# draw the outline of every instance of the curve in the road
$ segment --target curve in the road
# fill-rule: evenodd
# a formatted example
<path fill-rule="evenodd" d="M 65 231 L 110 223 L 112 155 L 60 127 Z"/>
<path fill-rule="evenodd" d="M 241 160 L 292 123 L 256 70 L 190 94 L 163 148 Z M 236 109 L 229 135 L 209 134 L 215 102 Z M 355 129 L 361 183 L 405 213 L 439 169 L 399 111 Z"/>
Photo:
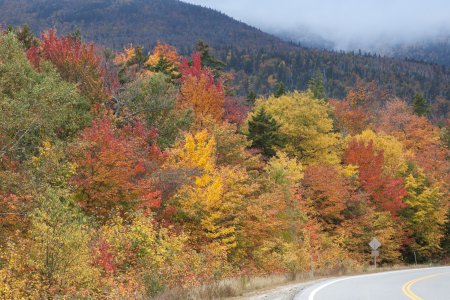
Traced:
<path fill-rule="evenodd" d="M 441 275 L 450 275 L 450 267 L 437 267 L 432 268 L 410 269 L 406 270 L 385 272 L 334 279 L 311 287 L 295 297 L 294 300 L 321 300 L 325 299 L 329 300 L 354 299 L 403 299 L 422 300 L 422 298 L 412 291 L 413 285 L 420 282 L 421 292 L 430 295 L 428 299 L 450 299 L 450 290 L 447 285 L 445 279 L 441 282 L 433 282 L 444 289 L 444 296 L 440 293 L 439 289 L 428 288 L 424 290 L 427 286 L 422 283 L 432 279 Z"/>
<path fill-rule="evenodd" d="M 422 298 L 415 294 L 412 290 L 412 286 L 418 282 L 425 280 L 430 279 L 434 277 L 442 275 L 449 274 L 450 273 L 436 273 L 438 274 L 433 274 L 417 278 L 410 281 L 403 285 L 402 289 L 403 293 L 407 296 L 412 300 L 423 300 Z M 450 299 L 450 294 L 449 297 Z"/>

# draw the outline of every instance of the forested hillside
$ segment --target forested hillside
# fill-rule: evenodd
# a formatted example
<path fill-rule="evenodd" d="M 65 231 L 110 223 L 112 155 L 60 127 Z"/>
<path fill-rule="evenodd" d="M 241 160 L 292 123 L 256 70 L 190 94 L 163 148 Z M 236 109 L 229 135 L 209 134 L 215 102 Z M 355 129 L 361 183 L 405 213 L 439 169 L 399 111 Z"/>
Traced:
<path fill-rule="evenodd" d="M 359 79 L 368 82 L 374 80 L 383 88 L 410 101 L 415 93 L 423 93 L 429 101 L 434 102 L 438 95 L 450 98 L 450 68 L 431 64 L 374 56 L 309 49 L 284 42 L 279 39 L 213 10 L 173 0 L 131 0 L 123 1 L 101 0 L 64 1 L 54 0 L 22 0 L 14 1 L 0 0 L 0 18 L 1 22 L 18 26 L 28 23 L 37 35 L 45 28 L 55 27 L 62 34 L 80 30 L 86 40 L 95 40 L 98 44 L 119 50 L 131 43 L 144 46 L 144 51 L 150 51 L 158 41 L 176 46 L 181 54 L 190 54 L 198 40 L 203 40 L 216 50 L 216 55 L 227 63 L 227 68 L 235 77 L 236 92 L 245 96 L 252 92 L 259 94 L 268 94 L 274 90 L 278 83 L 283 83 L 286 89 L 304 89 L 312 75 L 318 71 L 323 73 L 326 89 L 329 96 L 342 98 Z"/>
<path fill-rule="evenodd" d="M 435 63 L 449 67 L 450 67 L 450 36 L 444 38 L 437 38 L 439 39 L 419 43 L 411 45 L 401 45 L 392 49 L 391 51 L 391 55 L 401 58 L 413 59 L 426 62 Z"/>
<path fill-rule="evenodd" d="M 450 67 L 450 32 L 443 31 L 440 35 L 426 38 L 417 38 L 407 42 L 395 42 L 394 38 L 386 40 L 379 40 L 374 38 L 372 42 L 366 41 L 358 43 L 357 40 L 345 46 L 349 52 L 354 51 L 359 52 L 359 50 L 365 53 L 378 54 L 401 59 L 407 59 L 422 62 L 433 63 Z M 316 48 L 333 50 L 338 47 L 335 42 L 328 40 L 317 34 L 311 34 L 309 27 L 299 29 L 275 34 L 284 40 L 297 42 L 309 48 Z"/>
<path fill-rule="evenodd" d="M 240 94 L 244 94 L 251 91 L 264 94 L 271 93 L 280 82 L 289 90 L 298 89 L 305 89 L 308 82 L 316 72 L 321 72 L 324 78 L 327 93 L 330 97 L 341 98 L 345 96 L 351 86 L 355 85 L 360 80 L 368 82 L 373 81 L 390 93 L 403 97 L 410 101 L 415 93 L 422 93 L 433 103 L 438 95 L 450 99 L 450 69 L 444 66 L 411 61 L 407 61 L 374 55 L 361 55 L 354 53 L 338 53 L 324 50 L 302 49 L 275 52 L 263 50 L 256 51 L 252 50 L 243 51 L 228 49 L 226 57 L 222 55 L 228 66 L 235 76 L 235 83 Z"/>
<path fill-rule="evenodd" d="M 79 1 L 63 0 L 32 0 L 6 1 L 0 0 L 0 20 L 4 23 L 18 26 L 27 23 L 38 33 L 47 28 L 56 27 L 61 34 L 80 29 L 86 39 L 95 41 L 102 45 L 117 49 L 121 49 L 131 43 L 142 45 L 148 49 L 153 47 L 158 40 L 175 46 L 183 52 L 189 52 L 200 38 L 213 45 L 230 45 L 247 49 L 253 49 L 261 47 L 285 47 L 284 43 L 279 39 L 233 19 L 223 14 L 213 10 L 181 2 L 177 0 L 83 0 Z"/>
<path fill-rule="evenodd" d="M 375 236 L 381 241 L 379 265 L 439 262 L 449 258 L 449 161 L 450 129 L 447 116 L 439 116 L 441 128 L 433 124 L 430 104 L 421 94 L 415 95 L 412 105 L 388 93 L 374 83 L 357 82 L 341 100 L 327 100 L 321 73 L 314 75 L 306 90 L 287 92 L 280 85 L 272 96 L 246 100 L 232 95 L 233 85 L 229 75 L 205 45 L 188 56 L 181 56 L 175 47 L 160 43 L 147 54 L 132 46 L 114 53 L 81 41 L 77 35 L 58 35 L 50 29 L 37 39 L 22 30 L 0 32 L 0 299 L 178 299 L 213 299 L 240 294 L 224 280 L 238 277 L 243 285 L 253 276 L 285 274 L 294 279 L 298 273 L 338 274 L 361 271 L 370 266 L 372 259 L 368 242 Z"/>

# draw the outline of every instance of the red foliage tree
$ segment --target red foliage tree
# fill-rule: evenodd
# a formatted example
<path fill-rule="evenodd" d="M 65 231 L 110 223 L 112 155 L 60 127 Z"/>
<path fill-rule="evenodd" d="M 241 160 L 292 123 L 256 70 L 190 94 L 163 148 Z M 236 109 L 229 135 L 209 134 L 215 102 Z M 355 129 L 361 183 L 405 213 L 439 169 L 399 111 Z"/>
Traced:
<path fill-rule="evenodd" d="M 232 123 L 240 125 L 244 123 L 250 110 L 250 107 L 244 104 L 244 99 L 240 98 L 236 98 L 227 96 L 226 98 L 225 96 L 224 109 L 224 119 L 229 122 Z"/>
<path fill-rule="evenodd" d="M 78 188 L 78 196 L 82 207 L 89 212 L 99 215 L 106 215 L 114 208 L 121 210 L 139 207 L 146 209 L 158 208 L 161 203 L 160 193 L 155 187 L 155 183 L 151 176 L 158 167 L 162 157 L 161 151 L 152 142 L 156 137 L 156 132 L 146 129 L 140 122 L 133 126 L 127 126 L 120 129 L 114 128 L 109 119 L 105 118 L 96 122 L 82 134 L 80 143 L 71 150 L 73 159 L 77 166 L 77 175 L 73 178 L 73 182 Z"/>
<path fill-rule="evenodd" d="M 396 179 L 383 176 L 382 171 L 384 160 L 383 153 L 376 153 L 372 141 L 366 146 L 363 141 L 351 141 L 344 154 L 344 163 L 358 166 L 359 172 L 359 181 L 362 187 L 371 197 L 373 203 L 378 210 L 384 211 L 388 211 L 394 216 L 396 216 L 399 210 L 406 207 L 406 204 L 401 200 L 408 194 L 403 186 L 403 179 Z"/>
<path fill-rule="evenodd" d="M 115 265 L 113 254 L 111 253 L 109 244 L 104 240 L 100 239 L 95 250 L 98 252 L 96 254 L 95 252 L 96 258 L 95 265 L 97 265 L 101 267 L 106 274 L 113 274 L 116 272 L 117 268 L 116 263 Z"/>
<path fill-rule="evenodd" d="M 37 46 L 32 46 L 27 52 L 28 58 L 35 68 L 39 69 L 43 60 L 49 61 L 53 64 L 64 79 L 78 84 L 81 93 L 93 103 L 100 102 L 108 97 L 104 84 L 104 70 L 100 66 L 101 59 L 97 54 L 93 44 L 86 44 L 75 38 L 70 35 L 63 37 L 58 37 L 54 30 L 48 30 L 42 34 L 41 38 Z"/>

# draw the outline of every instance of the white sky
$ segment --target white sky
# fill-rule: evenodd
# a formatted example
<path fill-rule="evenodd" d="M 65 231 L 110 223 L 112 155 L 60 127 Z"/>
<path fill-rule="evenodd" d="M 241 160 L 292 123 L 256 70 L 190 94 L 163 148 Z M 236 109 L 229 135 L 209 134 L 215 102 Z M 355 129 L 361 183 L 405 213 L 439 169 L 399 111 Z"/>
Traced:
<path fill-rule="evenodd" d="M 301 32 L 307 27 L 311 33 L 317 34 L 335 43 L 337 48 L 345 49 L 350 43 L 368 44 L 381 41 L 388 42 L 405 42 L 431 38 L 440 35 L 444 32 L 450 34 L 450 0 L 182 0 L 187 2 L 217 9 L 232 17 L 269 32 L 275 33 L 284 31 Z"/>

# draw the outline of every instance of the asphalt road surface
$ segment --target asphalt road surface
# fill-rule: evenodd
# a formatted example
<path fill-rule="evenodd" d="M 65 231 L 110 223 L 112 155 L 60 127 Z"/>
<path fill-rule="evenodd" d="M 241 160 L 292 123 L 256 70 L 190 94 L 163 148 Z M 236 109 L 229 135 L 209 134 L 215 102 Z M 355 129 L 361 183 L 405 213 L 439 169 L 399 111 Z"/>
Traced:
<path fill-rule="evenodd" d="M 391 300 L 450 300 L 450 267 L 437 267 L 433 268 L 427 268 L 385 272 L 358 276 L 345 277 L 323 281 L 309 287 L 294 297 L 294 300 Z"/>

